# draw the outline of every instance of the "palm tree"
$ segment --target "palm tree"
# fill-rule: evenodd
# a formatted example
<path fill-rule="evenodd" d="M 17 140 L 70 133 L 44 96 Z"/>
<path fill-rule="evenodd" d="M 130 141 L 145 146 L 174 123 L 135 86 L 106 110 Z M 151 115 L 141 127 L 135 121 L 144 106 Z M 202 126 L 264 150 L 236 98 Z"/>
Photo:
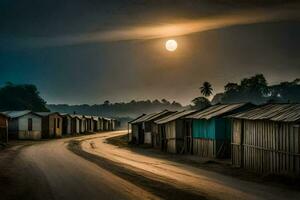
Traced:
<path fill-rule="evenodd" d="M 201 93 L 206 97 L 207 97 L 211 95 L 212 95 L 212 93 L 213 89 L 211 84 L 208 82 L 206 80 L 200 88 Z"/>

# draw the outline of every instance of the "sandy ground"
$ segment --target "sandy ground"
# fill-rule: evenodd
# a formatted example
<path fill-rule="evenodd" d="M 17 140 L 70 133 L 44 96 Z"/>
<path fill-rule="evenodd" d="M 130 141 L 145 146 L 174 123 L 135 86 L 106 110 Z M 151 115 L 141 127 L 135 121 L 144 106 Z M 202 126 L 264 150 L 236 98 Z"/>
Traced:
<path fill-rule="evenodd" d="M 151 152 L 147 155 L 143 154 L 139 154 L 129 149 L 121 148 L 107 143 L 106 140 L 109 138 L 126 134 L 126 132 L 112 132 L 101 134 L 89 139 L 85 139 L 81 141 L 81 146 L 84 151 L 104 159 L 112 161 L 116 165 L 120 165 L 128 170 L 138 172 L 139 175 L 150 179 L 169 184 L 175 188 L 179 188 L 183 190 L 203 196 L 210 199 L 300 199 L 300 191 L 283 188 L 252 182 L 242 180 L 210 171 L 194 167 L 189 165 L 158 158 L 151 156 Z"/>
<path fill-rule="evenodd" d="M 160 199 L 155 196 L 127 181 L 116 176 L 108 171 L 101 168 L 93 163 L 74 154 L 67 149 L 67 143 L 71 138 L 37 143 L 29 146 L 16 146 L 11 149 L 0 152 L 1 178 L 0 189 L 1 199 L 75 199 L 83 199 L 85 200 L 100 199 Z"/>

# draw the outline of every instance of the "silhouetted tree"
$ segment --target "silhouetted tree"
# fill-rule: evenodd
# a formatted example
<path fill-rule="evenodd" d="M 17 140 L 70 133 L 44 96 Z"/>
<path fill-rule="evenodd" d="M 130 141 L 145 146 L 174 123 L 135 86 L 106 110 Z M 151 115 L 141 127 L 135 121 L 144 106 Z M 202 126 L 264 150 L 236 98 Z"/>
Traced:
<path fill-rule="evenodd" d="M 206 80 L 200 88 L 201 94 L 202 94 L 206 97 L 210 96 L 211 94 L 212 96 L 213 87 L 212 89 L 212 85 L 208 82 Z"/>
<path fill-rule="evenodd" d="M 229 103 L 246 102 L 250 102 L 258 104 L 263 103 L 267 101 L 267 97 L 269 94 L 269 90 L 266 79 L 265 78 L 262 74 L 258 74 L 249 78 L 245 78 L 241 80 L 240 84 L 234 83 L 229 83 L 225 85 L 224 90 L 225 90 L 224 95 L 222 99 L 222 103 Z"/>
<path fill-rule="evenodd" d="M 161 101 L 163 104 L 170 105 L 170 102 L 165 99 L 162 99 Z"/>
<path fill-rule="evenodd" d="M 104 100 L 104 105 L 106 106 L 110 105 L 110 101 L 106 100 L 105 102 Z"/>
<path fill-rule="evenodd" d="M 240 90 L 239 89 L 239 85 L 236 83 L 232 83 L 230 82 L 224 86 L 224 88 L 225 92 L 236 91 Z"/>
<path fill-rule="evenodd" d="M 200 109 L 198 110 L 203 109 L 209 107 L 211 104 L 209 100 L 207 98 L 203 97 L 198 97 L 192 100 L 193 105 L 192 106 L 193 109 Z"/>
<path fill-rule="evenodd" d="M 269 87 L 270 95 L 270 99 L 276 100 L 278 102 L 300 102 L 300 80 L 298 79 L 293 80 L 295 81 L 287 82 L 281 82 L 280 84 L 271 86 Z"/>
<path fill-rule="evenodd" d="M 1 111 L 10 110 L 29 110 L 42 112 L 45 111 L 49 111 L 46 107 L 46 101 L 43 100 L 39 95 L 39 93 L 36 87 L 36 86 L 28 84 L 20 85 L 16 85 L 10 82 L 7 82 L 4 87 L 0 88 L 0 109 Z"/>

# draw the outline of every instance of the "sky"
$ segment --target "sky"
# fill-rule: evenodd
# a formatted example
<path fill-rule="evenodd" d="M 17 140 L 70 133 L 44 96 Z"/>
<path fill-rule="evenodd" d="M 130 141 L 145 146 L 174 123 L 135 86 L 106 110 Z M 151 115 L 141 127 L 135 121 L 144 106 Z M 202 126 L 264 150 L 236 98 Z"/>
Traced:
<path fill-rule="evenodd" d="M 155 99 L 163 99 L 174 100 L 186 105 L 194 98 L 200 95 L 199 87 L 204 81 L 208 81 L 213 85 L 214 93 L 222 92 L 225 84 L 229 82 L 238 82 L 243 78 L 260 73 L 264 74 L 269 84 L 275 84 L 286 80 L 290 81 L 300 77 L 300 5 L 291 0 L 283 4 L 281 0 L 267 1 L 272 3 L 253 3 L 249 0 L 111 0 L 43 0 L 1 0 L 0 8 L 0 86 L 7 82 L 36 84 L 43 98 L 49 103 L 61 104 L 99 104 L 107 100 L 114 102 L 127 102 L 132 100 Z M 164 46 L 167 39 L 174 39 L 179 43 L 175 52 L 167 52 Z"/>

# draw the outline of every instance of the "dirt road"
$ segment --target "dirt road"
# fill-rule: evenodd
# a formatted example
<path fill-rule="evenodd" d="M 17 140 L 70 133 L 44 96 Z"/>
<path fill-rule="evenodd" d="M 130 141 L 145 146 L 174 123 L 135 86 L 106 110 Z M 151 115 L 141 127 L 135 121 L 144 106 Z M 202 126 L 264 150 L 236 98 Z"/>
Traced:
<path fill-rule="evenodd" d="M 35 144 L 19 149 L 9 167 L 13 167 L 15 171 L 10 171 L 11 175 L 16 179 L 11 182 L 8 189 L 6 186 L 0 187 L 0 193 L 3 194 L 2 190 L 6 192 L 5 198 L 10 199 L 70 199 L 74 200 L 79 199 L 85 200 L 100 199 L 158 199 L 157 197 L 114 175 L 91 162 L 76 155 L 68 150 L 67 143 L 70 139 L 59 139 Z M 11 189 L 11 192 L 6 191 Z M 9 154 L 11 152 L 5 152 Z"/>
<path fill-rule="evenodd" d="M 105 139 L 121 135 L 125 135 L 124 131 L 116 131 L 85 136 L 40 142 L 34 142 L 27 145 L 18 145 L 4 151 L 0 152 L 0 189 L 1 199 L 70 199 L 74 200 L 81 199 L 151 199 L 195 199 L 199 200 L 206 199 L 299 199 L 300 192 L 244 181 L 187 165 L 158 158 L 150 154 L 141 154 L 126 148 L 121 148 L 107 143 Z"/>
<path fill-rule="evenodd" d="M 83 150 L 90 153 L 121 164 L 125 167 L 131 170 L 138 171 L 140 175 L 171 184 L 175 187 L 190 191 L 212 199 L 282 199 L 300 199 L 300 191 L 293 191 L 281 188 L 241 180 L 232 177 L 221 175 L 221 174 L 201 169 L 184 164 L 177 163 L 163 159 L 151 157 L 151 155 L 139 154 L 128 149 L 120 148 L 106 143 L 105 139 L 124 134 L 124 132 L 115 132 L 113 133 L 108 133 L 104 134 L 100 137 L 82 141 L 81 145 Z"/>

